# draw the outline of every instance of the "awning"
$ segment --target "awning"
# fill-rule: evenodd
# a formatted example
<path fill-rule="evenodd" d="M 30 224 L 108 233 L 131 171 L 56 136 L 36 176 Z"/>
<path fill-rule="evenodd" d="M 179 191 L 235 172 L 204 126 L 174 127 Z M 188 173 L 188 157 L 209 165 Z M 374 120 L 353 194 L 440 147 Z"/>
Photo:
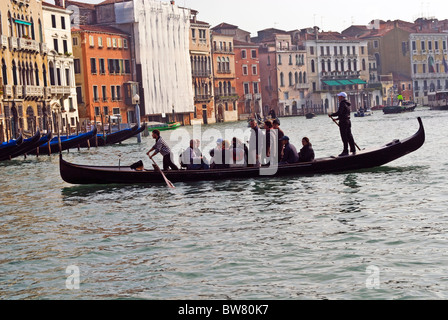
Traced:
<path fill-rule="evenodd" d="M 339 83 L 341 83 L 341 85 L 354 85 L 352 84 L 354 83 L 349 80 L 338 80 Z"/>
<path fill-rule="evenodd" d="M 338 86 L 342 85 L 337 81 L 331 80 L 329 81 L 323 81 L 326 85 L 331 86 Z"/>
<path fill-rule="evenodd" d="M 358 84 L 366 84 L 368 83 L 360 79 L 353 79 L 349 81 L 353 82 L 351 83 Z"/>
<path fill-rule="evenodd" d="M 16 19 L 14 19 L 14 22 L 20 24 L 29 26 L 33 25 L 29 22 Z"/>

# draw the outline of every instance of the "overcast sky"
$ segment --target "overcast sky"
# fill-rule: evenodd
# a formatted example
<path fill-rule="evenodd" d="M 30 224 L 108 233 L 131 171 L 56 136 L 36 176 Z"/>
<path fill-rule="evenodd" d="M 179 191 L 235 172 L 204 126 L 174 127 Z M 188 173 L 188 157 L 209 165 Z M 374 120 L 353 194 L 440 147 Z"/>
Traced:
<path fill-rule="evenodd" d="M 448 0 L 433 0 L 429 1 L 411 0 L 406 1 L 400 0 L 377 0 L 373 1 L 351 0 L 338 1 L 332 0 L 314 0 L 308 1 L 296 0 L 176 0 L 177 5 L 199 10 L 198 20 L 209 22 L 213 27 L 222 22 L 238 25 L 241 29 L 251 32 L 254 37 L 258 30 L 274 27 L 280 29 L 287 30 L 300 29 L 316 25 L 325 31 L 341 31 L 353 24 L 366 25 L 373 19 L 392 20 L 399 19 L 411 22 L 420 17 L 435 17 L 441 20 L 448 18 Z M 77 0 L 92 3 L 98 3 L 102 0 Z"/>

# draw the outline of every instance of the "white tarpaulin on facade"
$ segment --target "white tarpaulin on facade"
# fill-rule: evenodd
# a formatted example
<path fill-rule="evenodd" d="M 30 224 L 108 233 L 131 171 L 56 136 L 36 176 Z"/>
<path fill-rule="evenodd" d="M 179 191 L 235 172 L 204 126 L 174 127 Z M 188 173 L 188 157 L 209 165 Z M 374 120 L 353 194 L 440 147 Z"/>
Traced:
<path fill-rule="evenodd" d="M 173 4 L 150 0 L 134 0 L 134 15 L 135 19 L 134 30 L 136 45 L 136 62 L 141 65 L 142 75 L 142 86 L 144 90 L 145 114 L 168 114 L 173 112 L 173 108 L 176 113 L 194 112 L 194 96 L 191 81 L 191 65 L 189 53 L 189 43 L 190 13 L 188 9 L 181 9 Z"/>

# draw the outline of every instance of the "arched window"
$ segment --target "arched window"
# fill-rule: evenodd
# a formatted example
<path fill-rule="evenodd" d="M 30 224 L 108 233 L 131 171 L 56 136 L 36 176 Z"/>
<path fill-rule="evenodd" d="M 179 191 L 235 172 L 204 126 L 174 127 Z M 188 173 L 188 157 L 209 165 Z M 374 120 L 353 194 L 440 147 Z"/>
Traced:
<path fill-rule="evenodd" d="M 228 56 L 226 59 L 226 70 L 229 71 L 230 71 L 230 59 Z"/>
<path fill-rule="evenodd" d="M 299 82 L 300 84 L 303 83 L 303 76 L 301 71 L 299 74 Z"/>
<path fill-rule="evenodd" d="M 335 63 L 335 71 L 337 71 L 338 73 L 339 69 L 339 62 L 336 58 Z"/>
<path fill-rule="evenodd" d="M 222 70 L 221 62 L 221 58 L 219 56 L 217 59 L 218 68 L 218 72 L 221 72 Z"/>
<path fill-rule="evenodd" d="M 3 84 L 6 85 L 8 84 L 7 71 L 7 67 L 4 59 L 2 59 L 2 74 Z"/>
<path fill-rule="evenodd" d="M 47 87 L 47 73 L 46 69 L 45 64 L 42 65 L 43 79 L 43 83 L 44 87 Z"/>
<path fill-rule="evenodd" d="M 315 61 L 313 60 L 311 60 L 311 72 L 314 73 L 315 73 Z"/>
<path fill-rule="evenodd" d="M 345 71 L 345 61 L 343 60 L 341 60 L 341 71 Z"/>
<path fill-rule="evenodd" d="M 280 54 L 278 56 L 278 65 L 282 65 L 282 58 Z"/>
<path fill-rule="evenodd" d="M 362 70 L 365 71 L 366 71 L 366 62 L 364 58 L 362 61 Z"/>
<path fill-rule="evenodd" d="M 303 83 L 307 83 L 307 75 L 305 71 L 303 74 Z"/>
<path fill-rule="evenodd" d="M 267 58 L 267 65 L 270 66 L 271 64 L 271 60 L 269 55 Z"/>
<path fill-rule="evenodd" d="M 13 81 L 13 85 L 18 85 L 17 68 L 15 61 L 14 59 L 12 62 L 12 67 Z"/>
<path fill-rule="evenodd" d="M 354 71 L 358 71 L 357 60 L 355 60 L 357 59 L 353 60 L 353 69 Z"/>
<path fill-rule="evenodd" d="M 299 82 L 299 75 L 296 71 L 295 73 L 295 84 L 298 84 Z"/>
<path fill-rule="evenodd" d="M 42 43 L 43 41 L 43 39 L 42 26 L 40 18 L 38 21 L 38 26 L 39 38 L 39 42 Z"/>
<path fill-rule="evenodd" d="M 31 106 L 28 106 L 27 110 L 26 111 L 27 123 L 27 127 L 29 131 L 34 131 L 35 129 L 35 121 L 34 112 Z"/>
<path fill-rule="evenodd" d="M 284 75 L 282 71 L 280 74 L 280 86 L 283 87 L 284 87 Z"/>
<path fill-rule="evenodd" d="M 35 36 L 34 23 L 33 19 L 32 17 L 30 22 L 31 24 L 30 29 L 31 27 L 30 34 L 31 32 L 30 36 L 32 40 L 35 40 Z"/>
<path fill-rule="evenodd" d="M 51 86 L 55 86 L 56 85 L 55 78 L 55 72 L 54 65 L 52 61 L 50 61 L 49 64 L 49 70 L 50 80 L 50 84 Z"/>
<path fill-rule="evenodd" d="M 289 86 L 293 86 L 294 85 L 293 80 L 293 76 L 292 72 L 290 72 L 288 77 L 289 79 Z"/>
<path fill-rule="evenodd" d="M 350 58 L 348 61 L 348 70 L 351 71 L 352 69 L 352 64 Z"/>
<path fill-rule="evenodd" d="M 291 53 L 289 56 L 289 65 L 293 65 L 293 61 Z"/>
<path fill-rule="evenodd" d="M 300 65 L 300 60 L 299 55 L 296 54 L 295 58 L 296 62 L 296 65 Z"/>
<path fill-rule="evenodd" d="M 36 86 L 40 86 L 39 75 L 39 70 L 36 62 L 34 67 L 35 77 L 35 84 Z"/>
<path fill-rule="evenodd" d="M 323 61 L 321 62 L 322 72 L 326 72 L 326 68 L 325 61 Z"/>
<path fill-rule="evenodd" d="M 219 94 L 222 95 L 223 95 L 223 89 L 222 82 L 219 82 Z"/>

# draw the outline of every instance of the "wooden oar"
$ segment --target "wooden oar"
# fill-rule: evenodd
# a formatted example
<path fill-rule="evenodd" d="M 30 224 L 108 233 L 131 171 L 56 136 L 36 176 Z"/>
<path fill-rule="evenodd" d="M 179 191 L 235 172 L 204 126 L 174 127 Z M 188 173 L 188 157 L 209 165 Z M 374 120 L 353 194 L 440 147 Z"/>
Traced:
<path fill-rule="evenodd" d="M 172 189 L 175 189 L 175 187 L 172 183 L 172 182 L 168 180 L 163 172 L 152 158 L 151 157 L 149 158 L 153 161 L 154 165 L 154 168 L 159 171 L 162 175 L 168 187 Z"/>
<path fill-rule="evenodd" d="M 340 128 L 340 124 L 331 116 L 328 116 L 337 124 Z M 356 143 L 355 141 L 355 145 L 360 152 L 361 150 L 361 149 Z"/>

